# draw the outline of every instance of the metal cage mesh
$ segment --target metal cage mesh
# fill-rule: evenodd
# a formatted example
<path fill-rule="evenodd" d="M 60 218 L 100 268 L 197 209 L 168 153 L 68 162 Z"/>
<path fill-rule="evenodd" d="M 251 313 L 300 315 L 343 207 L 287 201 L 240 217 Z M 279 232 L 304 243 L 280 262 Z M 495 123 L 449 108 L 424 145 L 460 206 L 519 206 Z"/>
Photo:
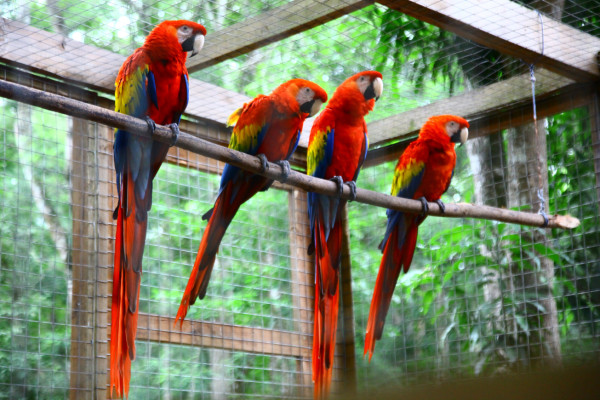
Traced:
<path fill-rule="evenodd" d="M 540 186 L 537 157 L 543 158 L 541 182 L 548 212 L 579 217 L 582 226 L 573 231 L 547 230 L 485 220 L 429 217 L 421 227 L 411 270 L 399 277 L 383 336 L 370 363 L 361 357 L 370 302 L 381 255 L 377 247 L 385 230 L 385 210 L 356 202 L 348 205 L 352 273 L 353 323 L 345 326 L 341 309 L 333 393 L 343 393 L 356 356 L 357 388 L 371 391 L 388 382 L 411 385 L 597 360 L 600 331 L 600 126 L 598 105 L 572 88 L 573 80 L 541 68 L 536 70 L 540 118 L 537 147 L 520 141 L 531 117 L 531 87 L 526 63 L 381 5 L 348 0 L 354 8 L 338 18 L 315 23 L 298 34 L 269 39 L 259 47 L 191 72 L 194 83 L 217 92 L 192 93 L 191 113 L 183 119 L 181 129 L 224 145 L 229 135 L 221 126 L 228 113 L 256 94 L 269 92 L 285 78 L 303 77 L 320 83 L 330 95 L 340 82 L 361 69 L 377 69 L 384 73 L 386 92 L 367 119 L 374 154 L 387 146 L 394 149 L 394 157 L 374 156 L 358 178 L 358 187 L 389 193 L 396 158 L 403 141 L 417 131 L 416 121 L 434 111 L 488 113 L 487 125 L 474 125 L 468 145 L 458 149 L 458 165 L 444 202 L 470 202 L 537 212 L 540 203 L 533 194 Z M 200 219 L 216 198 L 222 163 L 174 147 L 156 178 L 144 258 L 136 359 L 132 366 L 131 398 L 310 398 L 314 262 L 305 252 L 309 239 L 305 192 L 280 183 L 243 205 L 222 243 L 206 298 L 192 306 L 182 329 L 172 324 L 206 223 Z M 115 225 L 111 213 L 116 204 L 111 128 L 1 98 L 0 197 L 0 398 L 103 398 L 108 396 L 108 353 Z M 77 2 L 8 1 L 0 5 L 4 38 L 0 53 L 0 78 L 111 108 L 112 72 L 142 41 L 155 24 L 161 20 L 186 18 L 198 21 L 225 40 L 235 41 L 238 25 L 273 12 L 278 23 L 263 29 L 250 23 L 249 38 L 310 17 L 284 10 L 292 4 L 326 7 L 330 13 L 343 2 L 299 1 L 205 1 L 195 8 L 184 2 L 118 1 L 97 4 L 86 0 Z M 562 23 L 599 37 L 598 3 L 565 1 Z M 75 49 L 80 41 L 89 46 L 80 51 L 108 50 L 83 65 L 64 63 L 63 52 Z M 25 39 L 39 42 L 35 60 L 20 43 Z M 550 103 L 552 93 L 571 87 L 558 104 Z M 308 137 L 303 137 L 295 164 L 301 166 Z M 539 10 L 553 3 L 542 1 L 525 5 Z"/>

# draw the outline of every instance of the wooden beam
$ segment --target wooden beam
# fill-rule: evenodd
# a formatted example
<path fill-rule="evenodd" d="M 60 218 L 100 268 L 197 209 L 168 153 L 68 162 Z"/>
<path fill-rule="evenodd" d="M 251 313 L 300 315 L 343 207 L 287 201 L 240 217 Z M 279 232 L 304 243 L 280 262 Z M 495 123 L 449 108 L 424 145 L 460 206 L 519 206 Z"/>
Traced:
<path fill-rule="evenodd" d="M 590 124 L 592 140 L 591 140 L 595 174 L 596 180 L 596 188 L 598 205 L 600 206 L 600 91 L 597 87 L 588 107 L 590 119 Z"/>
<path fill-rule="evenodd" d="M 467 91 L 455 96 L 434 102 L 428 105 L 397 114 L 391 117 L 369 123 L 368 128 L 369 140 L 372 147 L 380 146 L 392 140 L 396 140 L 415 135 L 430 116 L 444 114 L 453 114 L 468 118 L 480 115 L 492 115 L 512 106 L 517 103 L 531 103 L 531 83 L 529 74 L 518 76 L 477 89 Z M 546 70 L 541 69 L 536 71 L 536 98 L 540 98 L 547 94 L 565 87 L 573 82 L 569 79 Z"/>
<path fill-rule="evenodd" d="M 118 71 L 126 57 L 115 53 L 76 41 L 58 34 L 46 32 L 23 23 L 2 18 L 0 22 L 0 28 L 3 34 L 0 49 L 0 61 L 32 71 L 44 74 L 110 94 L 114 94 L 114 84 Z M 193 78 L 190 81 L 190 99 L 185 114 L 193 118 L 225 124 L 230 113 L 248 101 L 248 97 Z"/>
<path fill-rule="evenodd" d="M 600 48 L 600 39 L 545 16 L 540 19 L 537 12 L 509 0 L 473 0 L 451 1 L 429 0 L 378 0 L 378 2 L 391 8 L 454 33 L 462 37 L 505 54 L 548 69 L 577 81 L 594 81 L 600 79 L 600 73 L 594 57 Z M 544 46 L 542 55 L 542 22 L 543 24 L 543 40 Z"/>
<path fill-rule="evenodd" d="M 71 194 L 73 218 L 72 223 L 73 233 L 71 257 L 72 279 L 73 286 L 72 293 L 71 330 L 70 367 L 70 399 L 85 398 L 93 398 L 95 360 L 94 359 L 94 288 L 95 278 L 94 269 L 95 261 L 93 220 L 93 195 L 86 190 L 90 184 L 90 179 L 95 176 L 93 164 L 89 163 L 88 157 L 93 149 L 93 138 L 89 138 L 90 130 L 86 121 L 78 118 L 73 118 L 72 129 L 73 136 L 72 153 L 72 187 Z"/>
<path fill-rule="evenodd" d="M 253 50 L 267 45 L 325 23 L 372 4 L 374 1 L 360 0 L 330 0 L 326 1 L 308 0 L 295 0 L 284 5 L 265 12 L 257 16 L 223 29 L 217 32 L 207 34 L 205 46 L 199 54 L 188 60 L 187 65 L 189 71 L 193 72 L 247 53 Z"/>
<path fill-rule="evenodd" d="M 523 101 L 514 103 L 508 107 L 497 110 L 487 110 L 481 113 L 460 115 L 468 119 L 471 126 L 469 130 L 470 139 L 487 135 L 511 127 L 519 126 L 533 121 L 533 114 L 531 98 Z M 592 92 L 597 89 L 594 85 L 574 83 L 545 94 L 536 97 L 537 118 L 545 118 L 566 111 L 585 106 L 589 103 Z M 365 168 L 389 161 L 396 160 L 399 156 L 418 133 L 418 129 L 407 133 L 405 138 L 392 144 L 378 147 L 369 151 L 364 166 Z M 412 110 L 417 114 L 424 114 L 432 109 L 436 109 L 434 104 Z M 405 113 L 408 119 L 411 113 Z M 426 108 L 425 113 L 421 108 Z"/>
<path fill-rule="evenodd" d="M 6 81 L 20 84 L 32 88 L 78 100 L 90 102 L 101 107 L 110 110 L 114 110 L 114 100 L 104 97 L 98 96 L 96 92 L 68 83 L 33 74 L 7 65 L 0 64 L 0 74 Z M 227 147 L 231 133 L 231 128 L 226 128 L 223 124 L 184 119 L 180 123 L 180 129 L 190 134 L 223 146 Z M 186 150 L 174 148 L 170 150 L 166 162 L 207 172 L 220 174 L 224 165 L 212 159 L 191 153 L 189 156 Z M 290 164 L 304 170 L 306 169 L 306 148 L 298 148 L 289 160 Z M 273 187 L 288 190 L 292 188 L 288 185 L 282 185 L 276 181 Z"/>
<path fill-rule="evenodd" d="M 164 343 L 188 345 L 235 351 L 282 356 L 310 358 L 310 348 L 302 344 L 307 341 L 301 334 L 293 332 L 213 322 L 184 320 L 181 331 L 178 324 L 174 327 L 175 318 L 140 313 L 138 321 L 137 340 L 146 340 Z"/>
<path fill-rule="evenodd" d="M 304 336 L 303 345 L 310 349 L 312 345 L 314 297 L 314 257 L 308 255 L 306 251 L 310 242 L 310 226 L 307 213 L 307 193 L 295 188 L 288 194 L 288 210 L 290 230 L 290 248 L 293 303 L 294 329 Z M 300 358 L 297 363 L 297 370 L 299 374 L 299 380 L 298 384 L 302 386 L 300 397 L 310 397 L 312 393 L 312 382 L 311 355 L 307 358 Z"/>
<path fill-rule="evenodd" d="M 112 266 L 112 258 L 106 255 L 113 239 L 103 238 L 97 226 L 113 222 L 109 211 L 98 211 L 102 207 L 106 207 L 110 201 L 113 184 L 109 181 L 106 163 L 112 163 L 111 158 L 102 155 L 102 147 L 108 138 L 112 138 L 113 129 L 78 118 L 73 118 L 72 129 L 73 136 L 71 162 L 73 228 L 71 257 L 72 261 L 73 283 L 71 320 L 70 399 L 103 399 L 107 397 L 107 357 L 108 349 L 106 333 L 108 309 L 108 271 Z"/>
<path fill-rule="evenodd" d="M 0 18 L 0 29 L 3 33 L 0 49 L 0 62 L 29 71 L 60 79 L 74 85 L 79 85 L 110 94 L 114 94 L 114 84 L 118 71 L 126 57 L 103 49 L 81 43 L 58 34 L 47 32 L 16 21 Z M 227 119 L 232 112 L 251 99 L 248 97 L 190 77 L 190 99 L 184 115 L 193 120 L 197 125 L 204 124 L 209 130 L 218 129 L 217 135 L 211 135 L 209 140 L 218 137 L 221 143 L 228 144 L 230 132 L 224 125 Z M 298 151 L 292 158 L 291 163 L 298 166 L 305 166 L 305 155 Z M 312 119 L 304 123 L 303 136 L 308 140 Z M 360 2 L 346 0 L 349 5 Z M 185 122 L 182 121 L 182 128 L 185 129 Z M 205 139 L 203 130 L 199 129 Z"/>

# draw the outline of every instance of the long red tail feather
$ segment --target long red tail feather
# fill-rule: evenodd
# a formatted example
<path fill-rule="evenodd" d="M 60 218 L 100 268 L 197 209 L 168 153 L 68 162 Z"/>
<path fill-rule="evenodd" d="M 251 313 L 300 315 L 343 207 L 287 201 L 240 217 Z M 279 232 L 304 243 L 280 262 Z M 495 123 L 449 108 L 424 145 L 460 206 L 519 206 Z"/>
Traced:
<path fill-rule="evenodd" d="M 313 342 L 312 365 L 314 388 L 314 399 L 320 399 L 328 396 L 332 376 L 338 317 L 339 299 L 339 275 L 342 233 L 341 225 L 338 220 L 330 232 L 327 242 L 321 221 L 316 221 L 315 226 L 315 242 L 316 267 L 315 288 L 315 308 Z"/>
<path fill-rule="evenodd" d="M 203 235 L 191 274 L 185 289 L 175 320 L 175 326 L 178 320 L 181 328 L 190 306 L 193 305 L 198 297 L 201 299 L 205 296 L 217 253 L 223 237 L 229 225 L 242 203 L 238 196 L 232 203 L 224 199 L 229 199 L 232 189 L 232 185 L 228 185 L 219 196 L 216 201 L 211 216 L 205 229 Z"/>
<path fill-rule="evenodd" d="M 398 246 L 398 229 L 393 230 L 385 245 L 372 298 L 366 332 L 364 351 L 363 356 L 369 353 L 369 362 L 374 352 L 375 344 L 377 340 L 381 339 L 386 317 L 390 306 L 393 293 L 402 267 L 405 273 L 408 271 L 413 256 L 419 227 L 411 222 L 401 249 Z"/>
<path fill-rule="evenodd" d="M 139 292 L 141 280 L 141 261 L 146 233 L 147 219 L 135 217 L 137 204 L 134 198 L 134 185 L 128 183 L 132 177 L 125 175 L 123 179 L 120 202 L 118 208 L 114 263 L 111 317 L 110 370 L 110 393 L 115 388 L 117 397 L 128 396 L 131 373 L 131 362 L 135 357 L 135 341 L 138 317 Z"/>

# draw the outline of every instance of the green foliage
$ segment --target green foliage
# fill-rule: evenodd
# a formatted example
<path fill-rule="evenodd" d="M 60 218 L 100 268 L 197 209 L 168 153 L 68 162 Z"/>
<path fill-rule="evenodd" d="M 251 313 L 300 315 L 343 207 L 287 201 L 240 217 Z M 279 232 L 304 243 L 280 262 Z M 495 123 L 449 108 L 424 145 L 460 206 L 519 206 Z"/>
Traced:
<path fill-rule="evenodd" d="M 66 123 L 66 117 L 34 109 L 31 114 L 33 128 L 32 132 L 23 132 L 18 147 L 12 131 L 16 120 L 16 104 L 11 101 L 0 101 L 3 146 L 0 151 L 0 281 L 0 368 L 0 398 L 39 398 L 41 387 L 47 387 L 47 398 L 65 398 L 69 385 L 68 368 L 69 360 L 71 311 L 67 305 L 68 297 L 69 269 L 56 248 L 47 222 L 35 203 L 38 199 L 33 198 L 32 184 L 23 171 L 30 169 L 30 174 L 38 178 L 45 177 L 42 195 L 47 196 L 47 205 L 64 231 L 69 233 L 71 224 L 69 185 L 65 159 L 65 136 L 58 132 Z M 53 128 L 46 127 L 51 123 Z"/>

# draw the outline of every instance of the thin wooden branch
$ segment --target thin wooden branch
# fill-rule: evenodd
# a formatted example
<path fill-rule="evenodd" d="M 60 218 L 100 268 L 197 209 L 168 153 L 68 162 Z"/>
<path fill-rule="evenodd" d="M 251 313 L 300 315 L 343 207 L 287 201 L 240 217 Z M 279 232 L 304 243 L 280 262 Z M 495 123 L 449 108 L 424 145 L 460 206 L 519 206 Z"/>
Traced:
<path fill-rule="evenodd" d="M 0 80 L 0 96 L 58 112 L 87 119 L 126 130 L 140 136 L 149 135 L 147 123 L 143 120 L 70 99 Z M 277 164 L 269 163 L 266 171 L 262 170 L 260 159 L 256 157 L 214 144 L 181 131 L 177 144 L 178 147 L 225 162 L 272 179 L 282 181 L 282 169 Z M 545 224 L 542 215 L 469 204 L 447 204 L 444 214 L 436 203 L 429 203 L 429 215 L 462 218 L 468 217 L 508 222 L 541 227 Z M 414 213 L 421 213 L 422 207 L 419 201 L 392 196 L 358 188 L 356 194 L 356 201 L 376 206 Z M 316 178 L 292 171 L 285 182 L 305 190 L 333 196 L 337 195 L 338 189 L 334 182 Z M 579 225 L 579 220 L 573 217 L 554 215 L 549 218 L 548 228 L 572 229 Z M 172 130 L 163 126 L 157 126 L 151 138 L 163 142 L 170 143 L 172 139 Z M 341 197 L 350 200 L 350 188 L 344 185 Z"/>

